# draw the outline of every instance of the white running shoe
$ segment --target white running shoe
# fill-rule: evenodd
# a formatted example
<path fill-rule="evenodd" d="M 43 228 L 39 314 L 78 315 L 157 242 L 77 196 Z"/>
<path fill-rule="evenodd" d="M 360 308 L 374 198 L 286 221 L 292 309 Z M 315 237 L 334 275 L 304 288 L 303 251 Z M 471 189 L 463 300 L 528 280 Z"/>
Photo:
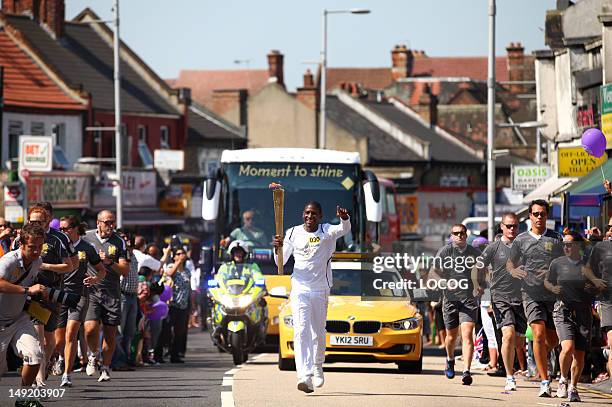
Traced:
<path fill-rule="evenodd" d="M 506 380 L 505 391 L 515 391 L 517 390 L 516 381 L 513 379 L 507 378 Z"/>
<path fill-rule="evenodd" d="M 581 402 L 580 395 L 579 397 L 578 391 L 575 387 L 571 387 L 568 392 L 569 395 L 568 396 L 567 401 L 572 402 Z"/>
<path fill-rule="evenodd" d="M 299 381 L 297 385 L 297 389 L 305 393 L 310 393 L 314 392 L 313 384 L 311 376 L 306 379 L 303 379 Z"/>
<path fill-rule="evenodd" d="M 98 382 L 103 382 L 110 381 L 111 379 L 108 369 L 102 369 Z"/>
<path fill-rule="evenodd" d="M 552 393 L 550 383 L 548 382 L 544 382 L 540 384 L 540 390 L 538 396 L 539 397 L 548 397 L 548 398 L 552 397 Z"/>
<path fill-rule="evenodd" d="M 36 383 L 36 387 L 41 388 L 46 387 L 46 383 L 41 379 L 40 378 L 36 378 L 35 385 Z"/>
<path fill-rule="evenodd" d="M 314 387 L 319 388 L 321 388 L 324 384 L 325 380 L 322 366 L 315 366 L 314 369 L 314 374 L 313 381 Z"/>
<path fill-rule="evenodd" d="M 91 355 L 88 359 L 88 362 L 86 368 L 86 373 L 88 376 L 92 376 L 95 374 L 96 370 L 96 358 L 92 356 Z"/>
<path fill-rule="evenodd" d="M 60 387 L 72 387 L 72 383 L 69 375 L 67 374 L 63 374 L 61 380 Z"/>
<path fill-rule="evenodd" d="M 559 381 L 558 388 L 556 393 L 556 397 L 559 398 L 567 398 L 568 396 L 568 386 L 567 381 Z"/>

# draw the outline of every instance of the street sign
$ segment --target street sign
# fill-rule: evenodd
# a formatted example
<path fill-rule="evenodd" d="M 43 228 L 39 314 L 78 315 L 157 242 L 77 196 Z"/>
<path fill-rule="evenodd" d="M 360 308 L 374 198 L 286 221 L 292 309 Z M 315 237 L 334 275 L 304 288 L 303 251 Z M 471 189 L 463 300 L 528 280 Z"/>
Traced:
<path fill-rule="evenodd" d="M 513 191 L 528 192 L 532 191 L 553 175 L 549 165 L 513 165 L 511 175 L 512 183 L 511 183 Z"/>
<path fill-rule="evenodd" d="M 605 154 L 599 158 L 594 157 L 590 155 L 581 147 L 558 147 L 558 177 L 581 177 L 587 174 L 607 161 L 607 154 Z"/>
<path fill-rule="evenodd" d="M 154 166 L 156 169 L 160 169 L 180 171 L 184 169 L 184 151 L 180 150 L 156 149 L 154 152 Z"/>
<path fill-rule="evenodd" d="M 27 194 L 29 202 L 44 201 L 50 201 L 55 208 L 87 208 L 91 206 L 91 174 L 74 172 L 55 171 L 47 173 L 32 173 L 29 177 L 27 184 Z"/>
<path fill-rule="evenodd" d="M 607 141 L 607 148 L 612 148 L 612 84 L 609 84 L 601 86 L 601 122 L 602 126 L 601 129 L 606 137 Z"/>
<path fill-rule="evenodd" d="M 28 173 L 23 170 L 31 171 L 48 172 L 52 170 L 53 140 L 52 136 L 25 136 L 23 135 L 19 137 L 19 165 L 18 172 L 20 180 L 25 184 Z"/>

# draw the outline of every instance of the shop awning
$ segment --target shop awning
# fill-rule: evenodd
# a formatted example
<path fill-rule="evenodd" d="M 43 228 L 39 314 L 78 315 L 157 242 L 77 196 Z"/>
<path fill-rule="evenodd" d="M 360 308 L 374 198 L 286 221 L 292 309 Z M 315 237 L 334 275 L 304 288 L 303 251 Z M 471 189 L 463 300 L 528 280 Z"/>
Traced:
<path fill-rule="evenodd" d="M 602 173 L 602 169 L 606 179 L 612 179 L 612 160 L 608 160 L 600 167 L 594 169 L 588 174 L 572 185 L 568 190 L 571 195 L 586 194 L 602 195 L 607 193 L 603 186 Z"/>
<path fill-rule="evenodd" d="M 171 215 L 157 209 L 155 210 L 147 210 L 143 209 L 136 212 L 128 211 L 124 211 L 123 216 L 123 222 L 124 226 L 136 226 L 167 225 L 180 225 L 185 223 L 185 218 L 182 218 Z"/>
<path fill-rule="evenodd" d="M 560 192 L 577 181 L 579 178 L 561 178 L 554 176 L 545 181 L 537 188 L 526 195 L 523 199 L 523 204 L 528 204 L 532 201 L 538 199 L 544 199 L 552 202 L 553 200 L 549 199 L 555 194 Z"/>

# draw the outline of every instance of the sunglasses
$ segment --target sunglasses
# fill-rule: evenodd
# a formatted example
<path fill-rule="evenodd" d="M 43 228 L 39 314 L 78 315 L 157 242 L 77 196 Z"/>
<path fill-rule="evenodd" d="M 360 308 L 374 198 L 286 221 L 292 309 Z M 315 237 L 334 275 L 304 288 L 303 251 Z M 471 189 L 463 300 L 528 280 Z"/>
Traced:
<path fill-rule="evenodd" d="M 0 228 L 6 228 L 11 226 L 7 224 L 0 224 Z"/>
<path fill-rule="evenodd" d="M 70 226 L 66 227 L 60 227 L 59 230 L 63 232 L 65 232 L 69 230 L 74 228 L 76 226 Z"/>
<path fill-rule="evenodd" d="M 36 224 L 41 225 L 45 222 L 41 220 L 29 220 L 28 222 L 32 224 Z"/>
<path fill-rule="evenodd" d="M 612 229 L 612 225 L 606 225 L 606 229 L 608 230 Z"/>
<path fill-rule="evenodd" d="M 106 225 L 107 226 L 111 226 L 115 224 L 117 222 L 114 220 L 105 220 L 107 221 L 98 220 L 99 223 L 102 223 Z"/>
<path fill-rule="evenodd" d="M 186 253 L 182 252 L 178 252 L 174 254 L 178 256 L 182 255 L 186 255 Z"/>
<path fill-rule="evenodd" d="M 452 235 L 460 237 L 458 236 L 461 236 L 466 235 L 467 233 L 463 231 L 458 231 L 456 232 L 451 232 Z"/>
<path fill-rule="evenodd" d="M 542 218 L 547 216 L 547 212 L 541 211 L 543 212 L 531 212 L 531 215 L 537 218 L 543 217 Z"/>
<path fill-rule="evenodd" d="M 566 248 L 570 248 L 574 246 L 576 244 L 573 242 L 565 242 L 567 243 L 563 243 L 563 247 Z"/>
<path fill-rule="evenodd" d="M 518 224 L 503 224 L 506 228 L 513 229 L 517 228 L 518 226 Z"/>

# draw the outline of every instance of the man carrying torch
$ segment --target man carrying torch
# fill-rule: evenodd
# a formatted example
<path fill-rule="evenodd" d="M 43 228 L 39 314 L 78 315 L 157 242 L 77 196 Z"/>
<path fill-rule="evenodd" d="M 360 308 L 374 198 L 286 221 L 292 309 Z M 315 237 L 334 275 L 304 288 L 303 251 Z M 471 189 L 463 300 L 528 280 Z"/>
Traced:
<path fill-rule="evenodd" d="M 288 229 L 284 237 L 277 234 L 274 238 L 275 260 L 278 264 L 278 254 L 282 255 L 283 265 L 292 254 L 294 258 L 294 266 L 292 276 L 291 301 L 294 331 L 294 346 L 296 367 L 298 379 L 297 389 L 306 393 L 314 392 L 313 379 L 315 387 L 322 387 L 324 383 L 322 364 L 325 358 L 326 338 L 325 333 L 328 299 L 332 285 L 331 258 L 336 246 L 336 240 L 350 232 L 351 226 L 347 210 L 337 205 L 336 214 L 341 220 L 340 225 L 321 224 L 323 213 L 320 203 L 311 200 L 305 206 L 303 212 L 303 224 Z"/>

